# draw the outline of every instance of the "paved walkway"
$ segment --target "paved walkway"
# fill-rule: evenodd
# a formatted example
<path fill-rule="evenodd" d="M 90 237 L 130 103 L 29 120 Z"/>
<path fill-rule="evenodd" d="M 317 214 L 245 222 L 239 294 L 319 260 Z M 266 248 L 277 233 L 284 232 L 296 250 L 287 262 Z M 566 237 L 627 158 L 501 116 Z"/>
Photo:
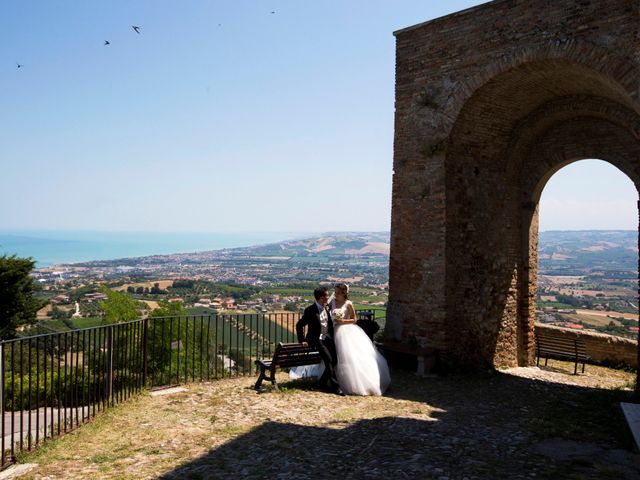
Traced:
<path fill-rule="evenodd" d="M 21 439 L 26 445 L 30 434 L 32 443 L 35 443 L 36 437 L 40 440 L 44 439 L 45 430 L 49 437 L 52 427 L 57 430 L 59 423 L 61 430 L 64 430 L 65 417 L 67 425 L 71 425 L 72 420 L 74 427 L 79 423 L 83 423 L 83 418 L 87 418 L 94 411 L 89 407 L 80 407 L 76 408 L 59 409 L 55 408 L 41 408 L 36 410 L 8 413 L 4 413 L 4 436 L 0 439 L 3 443 L 5 449 L 10 449 L 12 440 L 17 444 Z"/>

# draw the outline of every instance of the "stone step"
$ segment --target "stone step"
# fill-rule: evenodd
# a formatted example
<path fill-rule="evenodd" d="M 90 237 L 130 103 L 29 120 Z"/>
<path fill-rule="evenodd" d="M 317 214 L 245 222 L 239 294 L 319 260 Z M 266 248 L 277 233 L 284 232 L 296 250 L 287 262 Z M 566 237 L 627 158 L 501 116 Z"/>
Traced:
<path fill-rule="evenodd" d="M 620 405 L 622 409 L 624 414 L 630 430 L 633 436 L 635 444 L 635 449 L 640 451 L 640 404 L 632 403 L 621 402 Z"/>

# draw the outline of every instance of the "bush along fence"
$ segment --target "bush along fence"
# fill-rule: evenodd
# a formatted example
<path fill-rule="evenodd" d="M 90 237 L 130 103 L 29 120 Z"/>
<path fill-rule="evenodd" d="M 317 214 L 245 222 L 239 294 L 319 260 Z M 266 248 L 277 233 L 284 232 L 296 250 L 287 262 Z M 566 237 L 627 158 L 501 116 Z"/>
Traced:
<path fill-rule="evenodd" d="M 235 376 L 254 374 L 254 361 L 259 358 L 271 358 L 278 342 L 296 342 L 295 324 L 300 316 L 296 313 L 277 314 L 240 314 L 151 318 L 84 329 L 21 338 L 0 342 L 0 406 L 2 417 L 0 446 L 2 468 L 14 462 L 17 452 L 32 449 L 47 440 L 72 430 L 91 419 L 98 413 L 129 398 L 144 389 Z"/>

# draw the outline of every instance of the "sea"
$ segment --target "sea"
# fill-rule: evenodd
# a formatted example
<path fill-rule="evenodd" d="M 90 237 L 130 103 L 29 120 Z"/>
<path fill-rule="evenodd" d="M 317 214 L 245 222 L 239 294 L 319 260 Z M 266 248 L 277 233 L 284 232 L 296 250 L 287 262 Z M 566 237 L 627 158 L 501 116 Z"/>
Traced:
<path fill-rule="evenodd" d="M 290 232 L 249 232 L 227 233 L 189 233 L 74 231 L 32 231 L 0 231 L 0 255 L 16 255 L 20 257 L 31 257 L 39 268 L 66 263 L 75 263 L 96 260 L 108 260 L 155 255 L 196 252 L 259 245 L 306 237 L 312 233 Z"/>

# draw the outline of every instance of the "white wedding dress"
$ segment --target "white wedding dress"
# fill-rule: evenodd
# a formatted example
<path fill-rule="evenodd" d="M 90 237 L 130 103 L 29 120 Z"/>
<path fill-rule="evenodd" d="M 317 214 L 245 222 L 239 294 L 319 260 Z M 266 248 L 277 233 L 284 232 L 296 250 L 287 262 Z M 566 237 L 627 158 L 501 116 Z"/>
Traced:
<path fill-rule="evenodd" d="M 334 321 L 334 338 L 337 356 L 336 375 L 341 388 L 344 393 L 354 395 L 382 395 L 390 384 L 390 374 L 386 360 L 376 348 L 364 331 L 355 324 L 341 324 L 335 323 L 336 318 L 350 319 L 348 307 L 351 303 L 348 299 L 341 308 L 335 308 L 335 301 L 331 301 L 331 317 Z"/>

